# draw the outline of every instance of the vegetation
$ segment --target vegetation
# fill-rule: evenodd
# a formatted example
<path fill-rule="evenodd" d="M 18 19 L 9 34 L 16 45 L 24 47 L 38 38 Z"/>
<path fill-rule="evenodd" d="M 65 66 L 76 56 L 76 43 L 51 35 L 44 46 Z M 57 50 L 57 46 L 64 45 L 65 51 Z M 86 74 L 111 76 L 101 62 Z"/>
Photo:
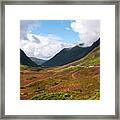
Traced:
<path fill-rule="evenodd" d="M 24 65 L 20 65 L 20 71 L 28 70 L 27 69 L 28 67 Z"/>
<path fill-rule="evenodd" d="M 31 99 L 34 100 L 68 100 L 72 99 L 72 96 L 70 94 L 66 93 L 59 92 L 57 93 L 45 93 L 42 95 L 35 96 Z"/>
<path fill-rule="evenodd" d="M 98 47 L 92 51 L 85 57 L 80 60 L 74 62 L 66 65 L 57 67 L 49 68 L 33 67 L 29 67 L 22 65 L 20 69 L 21 70 L 20 79 L 20 88 L 21 86 L 20 93 L 20 98 L 23 100 L 31 99 L 32 100 L 99 100 L 100 98 L 100 56 L 99 58 L 100 54 L 99 47 Z"/>

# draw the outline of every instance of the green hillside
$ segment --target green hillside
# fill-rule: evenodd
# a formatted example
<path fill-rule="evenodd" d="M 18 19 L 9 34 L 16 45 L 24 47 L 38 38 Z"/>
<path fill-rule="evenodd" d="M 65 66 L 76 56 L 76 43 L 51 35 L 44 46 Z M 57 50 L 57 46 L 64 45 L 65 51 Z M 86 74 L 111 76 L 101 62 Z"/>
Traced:
<path fill-rule="evenodd" d="M 80 60 L 74 62 L 66 65 L 57 67 L 49 68 L 43 68 L 38 70 L 38 68 L 30 68 L 32 69 L 27 68 L 27 70 L 26 70 L 22 68 L 20 79 L 21 81 L 21 99 L 25 99 L 40 100 L 99 100 L 100 98 L 100 47 L 97 47 L 86 56 Z"/>
<path fill-rule="evenodd" d="M 84 67 L 86 67 L 99 66 L 100 64 L 100 47 L 95 48 L 93 51 L 92 51 L 86 56 L 80 60 L 73 62 L 69 64 L 65 65 L 61 67 L 56 68 L 58 69 L 62 69 L 61 70 L 63 69 L 64 70 L 68 69 L 66 70 L 71 69 L 72 70 L 77 69 L 75 70 L 79 69 L 78 70 Z"/>
<path fill-rule="evenodd" d="M 99 65 L 100 63 L 100 47 L 98 47 L 96 48 L 85 57 L 78 61 L 74 63 L 71 64 L 76 65 L 78 64 L 82 66 L 86 66 Z"/>

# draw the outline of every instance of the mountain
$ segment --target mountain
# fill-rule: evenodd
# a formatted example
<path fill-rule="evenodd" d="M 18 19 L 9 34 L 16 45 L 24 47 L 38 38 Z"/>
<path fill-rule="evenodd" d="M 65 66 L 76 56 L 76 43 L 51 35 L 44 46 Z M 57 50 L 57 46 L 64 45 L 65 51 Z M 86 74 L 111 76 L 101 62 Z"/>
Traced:
<path fill-rule="evenodd" d="M 30 59 L 38 65 L 40 65 L 44 63 L 45 61 L 46 63 L 46 60 L 40 59 L 34 57 L 30 57 Z"/>
<path fill-rule="evenodd" d="M 81 59 L 70 63 L 63 66 L 60 66 L 60 68 L 64 69 L 68 68 L 67 69 L 70 67 L 75 67 L 73 68 L 80 67 L 87 67 L 85 68 L 92 66 L 100 66 L 100 44 L 99 46 L 95 48 L 84 57 Z"/>
<path fill-rule="evenodd" d="M 23 50 L 20 49 L 20 63 L 21 65 L 25 65 L 33 67 L 37 67 L 38 65 L 34 62 L 25 54 Z"/>
<path fill-rule="evenodd" d="M 95 48 L 99 46 L 100 44 L 100 38 L 89 47 L 81 47 L 81 45 L 78 45 L 72 48 L 65 48 L 55 55 L 54 57 L 42 64 L 42 66 L 49 67 L 59 66 L 67 64 L 75 61 L 80 59 L 84 57 L 91 51 Z"/>

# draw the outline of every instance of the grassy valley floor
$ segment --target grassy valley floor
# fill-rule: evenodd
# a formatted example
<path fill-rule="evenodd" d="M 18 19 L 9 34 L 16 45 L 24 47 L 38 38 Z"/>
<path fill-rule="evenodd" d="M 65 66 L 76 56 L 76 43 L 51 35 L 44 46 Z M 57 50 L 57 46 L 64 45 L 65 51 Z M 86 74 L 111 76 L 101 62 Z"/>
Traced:
<path fill-rule="evenodd" d="M 100 52 L 100 48 L 98 47 L 95 49 L 85 57 L 82 59 L 66 65 L 57 67 L 49 68 L 34 68 L 21 65 L 20 74 L 20 99 L 23 100 L 99 100 L 100 98 Z"/>

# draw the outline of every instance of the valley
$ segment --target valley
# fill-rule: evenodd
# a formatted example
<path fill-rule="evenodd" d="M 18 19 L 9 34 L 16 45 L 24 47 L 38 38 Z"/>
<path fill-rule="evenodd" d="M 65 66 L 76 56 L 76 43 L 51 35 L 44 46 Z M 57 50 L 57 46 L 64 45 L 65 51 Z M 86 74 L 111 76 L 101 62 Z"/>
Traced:
<path fill-rule="evenodd" d="M 20 65 L 20 99 L 23 100 L 99 100 L 100 98 L 100 47 L 98 46 L 91 50 L 86 56 L 82 58 L 69 63 L 61 66 L 55 66 L 47 68 L 39 66 L 39 67 L 34 66 Z"/>

